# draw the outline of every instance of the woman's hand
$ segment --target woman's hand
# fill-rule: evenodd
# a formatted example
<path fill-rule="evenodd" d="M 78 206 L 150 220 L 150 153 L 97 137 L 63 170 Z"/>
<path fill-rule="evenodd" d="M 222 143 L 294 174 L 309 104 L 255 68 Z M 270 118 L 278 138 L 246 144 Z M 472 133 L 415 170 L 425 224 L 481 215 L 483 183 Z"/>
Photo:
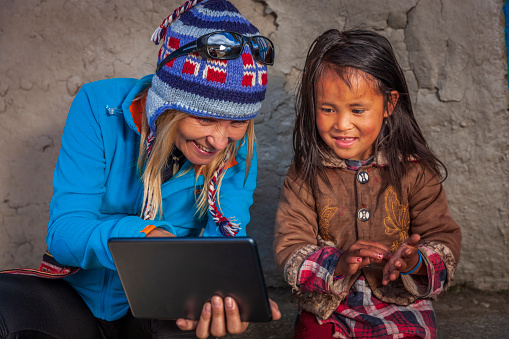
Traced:
<path fill-rule="evenodd" d="M 408 272 L 416 268 L 415 274 L 422 274 L 421 270 L 415 266 L 419 263 L 418 244 L 421 235 L 416 234 L 412 234 L 396 251 L 392 257 L 384 267 L 383 274 L 382 284 L 387 285 L 391 281 L 396 280 L 401 272 Z M 426 266 L 421 264 L 421 269 Z"/>
<path fill-rule="evenodd" d="M 227 334 L 242 334 L 247 328 L 250 323 L 241 321 L 238 307 L 234 299 L 230 297 L 226 297 L 223 302 L 222 298 L 218 296 L 214 296 L 210 302 L 205 303 L 199 320 L 177 319 L 177 326 L 182 330 L 187 331 L 195 329 L 197 338 L 207 338 L 211 335 L 217 337 L 221 337 Z M 280 319 L 281 314 L 276 303 L 269 298 L 273 321 Z"/>
<path fill-rule="evenodd" d="M 175 237 L 175 235 L 171 233 L 160 228 L 155 228 L 149 232 L 146 236 L 147 238 L 152 237 Z"/>
<path fill-rule="evenodd" d="M 343 275 L 348 276 L 355 274 L 359 270 L 373 263 L 380 263 L 390 258 L 391 253 L 388 247 L 376 241 L 358 240 L 345 251 L 340 257 L 336 266 L 334 273 L 335 276 Z"/>

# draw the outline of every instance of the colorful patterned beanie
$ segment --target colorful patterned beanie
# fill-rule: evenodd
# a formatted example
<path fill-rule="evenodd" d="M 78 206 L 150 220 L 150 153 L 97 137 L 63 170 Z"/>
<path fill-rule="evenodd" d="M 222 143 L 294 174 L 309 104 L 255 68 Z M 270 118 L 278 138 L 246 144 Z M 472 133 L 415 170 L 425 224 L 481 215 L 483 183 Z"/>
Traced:
<path fill-rule="evenodd" d="M 253 59 L 250 47 L 246 43 L 240 58 L 227 60 L 206 59 L 194 52 L 171 60 L 157 71 L 152 80 L 152 87 L 148 90 L 146 109 L 152 137 L 155 136 L 155 121 L 160 114 L 169 109 L 173 109 L 198 116 L 232 120 L 245 120 L 254 118 L 259 110 L 265 97 L 267 81 L 267 67 Z M 154 33 L 152 40 L 157 44 L 164 38 L 158 57 L 158 63 L 180 47 L 206 34 L 217 31 L 232 31 L 247 36 L 259 35 L 259 31 L 227 0 L 194 0 L 187 2 L 166 19 Z"/>

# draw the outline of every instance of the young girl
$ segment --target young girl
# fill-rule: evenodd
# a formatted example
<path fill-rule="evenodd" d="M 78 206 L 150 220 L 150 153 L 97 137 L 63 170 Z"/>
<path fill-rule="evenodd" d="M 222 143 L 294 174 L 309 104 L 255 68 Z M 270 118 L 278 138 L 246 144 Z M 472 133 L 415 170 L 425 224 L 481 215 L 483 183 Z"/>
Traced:
<path fill-rule="evenodd" d="M 249 324 L 241 321 L 237 304 L 233 298 L 216 296 L 203 305 L 200 320 L 179 319 L 175 322 L 133 318 L 108 246 L 111 237 L 142 237 L 245 236 L 256 182 L 256 159 L 253 122 L 265 96 L 268 65 L 274 62 L 274 46 L 227 0 L 192 0 L 175 10 L 154 33 L 153 42 L 161 44 L 156 72 L 141 79 L 109 79 L 83 85 L 74 100 L 67 119 L 53 182 L 54 192 L 50 207 L 47 241 L 49 252 L 39 270 L 13 270 L 0 276 L 0 338 L 207 338 L 242 333 Z M 281 316 L 276 304 L 272 303 L 273 319 Z"/>
<path fill-rule="evenodd" d="M 294 158 L 284 183 L 276 219 L 274 247 L 276 260 L 286 280 L 293 288 L 300 312 L 294 338 L 410 337 L 436 338 L 436 324 L 431 299 L 448 287 L 453 278 L 460 252 L 461 234 L 449 211 L 441 181 L 440 169 L 444 167 L 429 148 L 414 117 L 405 80 L 389 42 L 377 33 L 363 30 L 338 31 L 330 30 L 318 37 L 309 50 L 302 77 L 296 106 L 297 114 L 293 136 Z"/>

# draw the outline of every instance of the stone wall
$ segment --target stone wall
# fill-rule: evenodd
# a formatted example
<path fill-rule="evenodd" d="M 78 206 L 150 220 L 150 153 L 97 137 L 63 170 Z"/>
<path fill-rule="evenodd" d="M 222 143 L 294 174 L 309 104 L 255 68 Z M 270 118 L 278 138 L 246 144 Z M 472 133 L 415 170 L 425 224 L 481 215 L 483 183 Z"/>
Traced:
<path fill-rule="evenodd" d="M 370 27 L 386 36 L 393 44 L 408 81 L 416 115 L 431 146 L 448 167 L 449 173 L 445 186 L 453 215 L 462 228 L 464 237 L 461 261 L 456 282 L 487 290 L 509 289 L 509 257 L 505 252 L 509 245 L 508 136 L 509 125 L 506 57 L 501 0 L 232 0 L 242 13 L 276 43 L 277 62 L 270 70 L 267 99 L 256 121 L 259 164 L 259 182 L 252 211 L 253 220 L 248 232 L 258 241 L 268 284 L 276 287 L 283 282 L 273 263 L 271 248 L 274 217 L 281 184 L 291 158 L 291 136 L 295 85 L 309 45 L 318 34 L 330 28 Z M 44 238 L 52 189 L 51 182 L 67 111 L 77 90 L 86 82 L 113 77 L 139 77 L 153 72 L 158 48 L 150 42 L 151 33 L 181 1 L 171 0 L 136 1 L 54 0 L 0 0 L 0 152 L 3 157 L 0 167 L 0 269 L 23 266 L 36 266 L 45 247 Z"/>

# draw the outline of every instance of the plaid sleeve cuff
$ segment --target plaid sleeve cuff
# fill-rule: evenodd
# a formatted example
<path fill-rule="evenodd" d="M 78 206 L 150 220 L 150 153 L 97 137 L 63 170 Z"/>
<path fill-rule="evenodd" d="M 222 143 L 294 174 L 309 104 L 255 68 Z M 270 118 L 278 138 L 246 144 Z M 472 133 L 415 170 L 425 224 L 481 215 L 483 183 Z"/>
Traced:
<path fill-rule="evenodd" d="M 343 252 L 333 247 L 322 247 L 309 255 L 303 263 L 299 271 L 298 280 L 300 286 L 300 290 L 303 292 L 331 293 L 330 288 L 334 280 L 343 278 L 342 276 L 338 277 L 334 277 L 334 271 L 338 260 Z"/>
<path fill-rule="evenodd" d="M 422 246 L 421 251 L 425 253 L 427 258 L 428 292 L 428 296 L 433 296 L 438 294 L 443 291 L 447 278 L 447 271 L 444 263 L 442 259 L 438 253 L 429 248 Z"/>
<path fill-rule="evenodd" d="M 422 264 L 427 266 L 427 276 L 416 276 L 414 275 L 402 276 L 403 281 L 408 291 L 414 295 L 422 298 L 427 297 L 433 297 L 445 290 L 452 278 L 453 273 L 448 273 L 448 268 L 442 256 L 447 256 L 447 253 L 441 253 L 444 251 L 437 251 L 432 248 L 434 247 L 423 246 L 419 246 L 419 250 L 422 255 Z"/>

